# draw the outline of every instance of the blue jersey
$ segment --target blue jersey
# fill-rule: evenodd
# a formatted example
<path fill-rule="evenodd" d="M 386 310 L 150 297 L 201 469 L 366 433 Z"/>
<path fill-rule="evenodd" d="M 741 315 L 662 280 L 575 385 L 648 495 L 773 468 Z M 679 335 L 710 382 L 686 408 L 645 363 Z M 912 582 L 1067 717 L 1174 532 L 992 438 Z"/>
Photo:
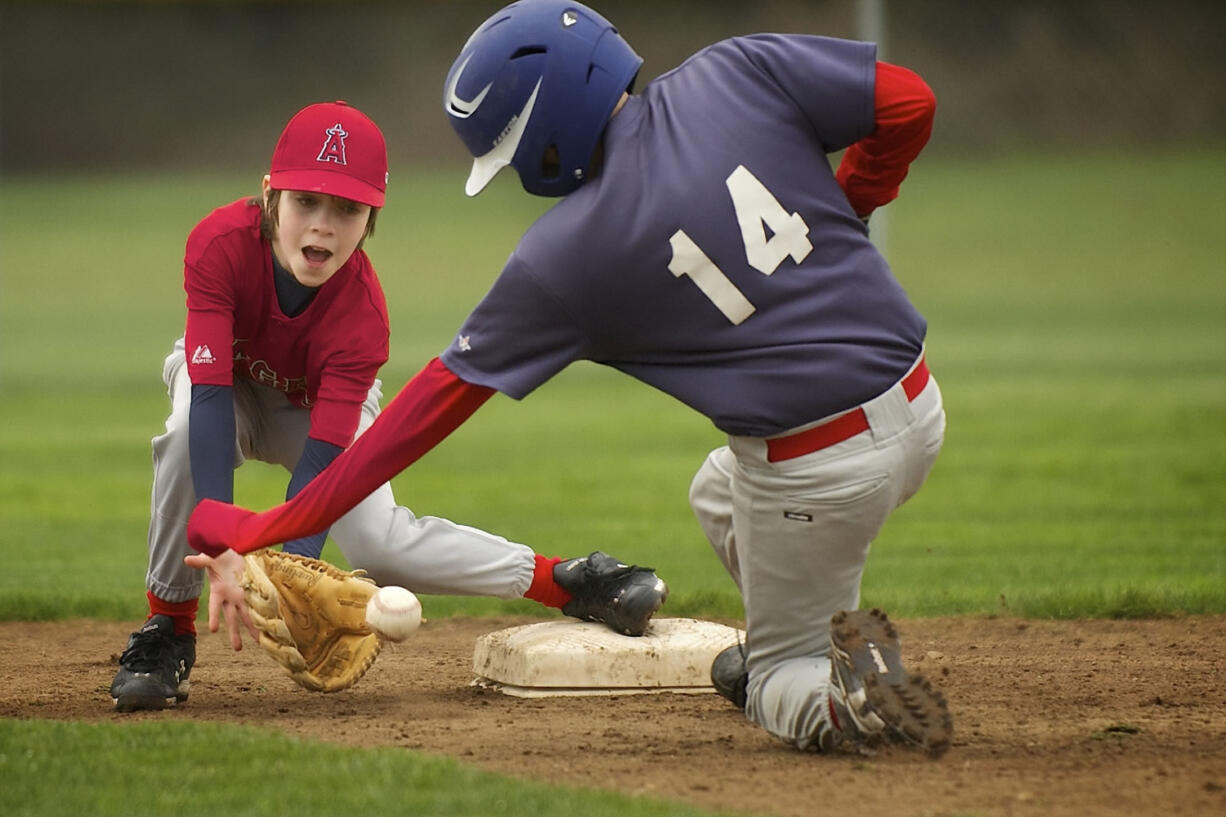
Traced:
<path fill-rule="evenodd" d="M 916 361 L 927 327 L 875 248 L 835 179 L 827 156 L 873 133 L 875 48 L 867 43 L 800 35 L 760 35 L 727 40 L 708 47 L 631 98 L 606 128 L 604 164 L 598 176 L 551 208 L 526 232 L 491 289 L 466 320 L 441 359 L 459 377 L 521 399 L 575 360 L 590 360 L 616 368 L 690 405 L 728 434 L 770 436 L 860 404 L 888 389 Z"/>

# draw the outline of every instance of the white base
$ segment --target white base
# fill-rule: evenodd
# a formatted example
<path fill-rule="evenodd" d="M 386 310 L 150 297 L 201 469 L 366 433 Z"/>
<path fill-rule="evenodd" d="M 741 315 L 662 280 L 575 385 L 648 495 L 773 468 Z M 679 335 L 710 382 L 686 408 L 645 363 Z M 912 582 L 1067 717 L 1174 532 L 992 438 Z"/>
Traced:
<path fill-rule="evenodd" d="M 602 624 L 565 619 L 521 626 L 490 633 L 477 640 L 474 652 L 474 684 L 519 697 L 650 694 L 663 692 L 686 693 L 711 693 L 710 666 L 715 656 L 724 648 L 745 640 L 743 631 L 715 623 L 684 618 L 655 619 L 641 638 L 617 635 Z"/>

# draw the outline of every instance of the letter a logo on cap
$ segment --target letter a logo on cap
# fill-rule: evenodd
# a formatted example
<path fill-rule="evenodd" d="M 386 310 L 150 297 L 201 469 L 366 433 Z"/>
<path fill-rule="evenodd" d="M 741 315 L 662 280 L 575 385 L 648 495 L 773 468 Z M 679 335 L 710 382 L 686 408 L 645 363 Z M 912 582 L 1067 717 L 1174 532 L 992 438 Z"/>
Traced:
<path fill-rule="evenodd" d="M 342 165 L 347 165 L 345 150 L 345 140 L 349 134 L 343 128 L 339 122 L 326 130 L 327 136 L 316 161 L 326 162 L 330 161 Z"/>

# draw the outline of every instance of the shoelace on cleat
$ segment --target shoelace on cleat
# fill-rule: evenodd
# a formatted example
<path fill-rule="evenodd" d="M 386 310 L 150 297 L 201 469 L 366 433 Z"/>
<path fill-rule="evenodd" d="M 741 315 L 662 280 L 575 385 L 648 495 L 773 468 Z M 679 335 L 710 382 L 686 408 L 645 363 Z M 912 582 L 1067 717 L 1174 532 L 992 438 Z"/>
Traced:
<path fill-rule="evenodd" d="M 654 568 L 631 565 L 619 565 L 613 568 L 593 566 L 589 559 L 584 565 L 584 583 L 571 595 L 578 595 L 587 600 L 597 598 L 602 599 L 612 595 L 612 591 L 619 589 L 619 585 L 628 577 L 642 573 L 654 573 Z"/>
<path fill-rule="evenodd" d="M 130 644 L 120 656 L 120 665 L 130 670 L 143 672 L 155 670 L 165 666 L 176 667 L 178 662 L 175 656 L 173 641 L 159 632 L 151 632 L 137 633 Z"/>

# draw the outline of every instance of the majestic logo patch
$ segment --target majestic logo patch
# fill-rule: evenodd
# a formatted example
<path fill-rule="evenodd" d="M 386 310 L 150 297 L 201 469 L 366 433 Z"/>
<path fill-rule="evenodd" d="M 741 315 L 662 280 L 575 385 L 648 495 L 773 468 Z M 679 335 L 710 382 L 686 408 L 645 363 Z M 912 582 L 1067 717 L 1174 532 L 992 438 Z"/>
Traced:
<path fill-rule="evenodd" d="M 568 28 L 574 26 L 578 21 L 577 16 L 571 11 L 563 12 L 562 21 L 563 26 Z"/>
<path fill-rule="evenodd" d="M 334 162 L 342 166 L 347 165 L 345 150 L 345 140 L 349 134 L 343 128 L 339 122 L 326 130 L 326 138 L 316 161 L 327 162 Z"/>
<path fill-rule="evenodd" d="M 216 359 L 210 349 L 207 345 L 200 345 L 194 350 L 191 360 L 192 364 L 199 365 L 207 365 L 215 363 Z"/>
<path fill-rule="evenodd" d="M 457 339 L 457 343 L 460 351 L 465 352 L 471 351 L 470 335 L 460 335 Z"/>

